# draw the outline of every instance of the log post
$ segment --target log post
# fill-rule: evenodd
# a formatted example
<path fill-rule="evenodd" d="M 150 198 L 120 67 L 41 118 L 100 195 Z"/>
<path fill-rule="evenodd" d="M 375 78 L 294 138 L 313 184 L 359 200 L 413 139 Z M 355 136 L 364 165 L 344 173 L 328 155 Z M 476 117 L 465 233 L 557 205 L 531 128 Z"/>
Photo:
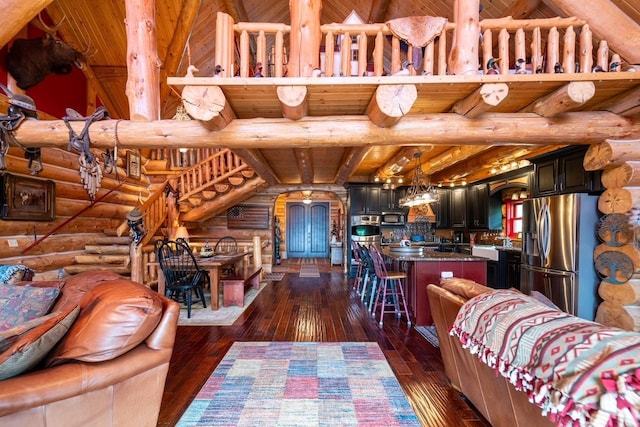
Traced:
<path fill-rule="evenodd" d="M 262 267 L 262 251 L 261 240 L 260 236 L 253 236 L 253 266 L 254 270 L 259 268 Z"/>
<path fill-rule="evenodd" d="M 321 40 L 322 36 L 320 24 L 320 17 L 322 6 L 322 0 L 290 0 L 289 4 L 291 20 L 290 41 L 290 51 L 288 69 L 288 76 L 293 77 L 298 77 L 303 75 L 304 67 L 319 68 L 319 53 Z"/>
<path fill-rule="evenodd" d="M 155 13 L 155 0 L 136 1 L 128 0 L 125 2 L 126 16 L 125 23 L 127 38 L 127 75 L 126 92 L 129 103 L 130 116 L 143 118 L 148 121 L 158 120 L 160 116 L 160 84 L 159 79 L 161 62 L 157 53 L 157 47 Z"/>
<path fill-rule="evenodd" d="M 473 93 L 466 98 L 456 103 L 452 109 L 453 112 L 463 115 L 468 118 L 474 118 L 483 113 L 498 105 L 508 96 L 509 88 L 505 83 L 496 83 L 494 84 L 484 84 Z"/>
<path fill-rule="evenodd" d="M 449 70 L 452 74 L 461 75 L 476 73 L 479 67 L 478 56 L 478 43 L 480 32 L 479 16 L 480 4 L 479 0 L 454 0 L 454 20 L 456 24 L 453 35 L 452 46 L 448 62 L 449 66 Z"/>
<path fill-rule="evenodd" d="M 595 86 L 593 82 L 587 81 L 582 82 L 571 82 L 537 101 L 532 104 L 523 110 L 523 112 L 533 112 L 544 117 L 552 117 L 571 110 L 589 101 L 595 94 Z"/>
<path fill-rule="evenodd" d="M 307 90 L 306 86 L 279 86 L 277 89 L 277 95 L 281 105 L 283 116 L 292 120 L 298 120 L 306 116 L 308 112 Z"/>

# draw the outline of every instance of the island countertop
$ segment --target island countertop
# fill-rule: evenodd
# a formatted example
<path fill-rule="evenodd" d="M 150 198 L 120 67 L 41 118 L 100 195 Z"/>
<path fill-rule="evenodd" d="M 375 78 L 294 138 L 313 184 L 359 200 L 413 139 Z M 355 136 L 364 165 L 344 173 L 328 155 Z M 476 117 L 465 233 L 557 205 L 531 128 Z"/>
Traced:
<path fill-rule="evenodd" d="M 428 251 L 430 250 L 422 251 L 417 253 L 394 251 L 388 248 L 382 248 L 381 253 L 385 256 L 400 261 L 464 261 L 478 262 L 479 261 L 487 261 L 487 259 L 482 257 L 459 253 Z"/>

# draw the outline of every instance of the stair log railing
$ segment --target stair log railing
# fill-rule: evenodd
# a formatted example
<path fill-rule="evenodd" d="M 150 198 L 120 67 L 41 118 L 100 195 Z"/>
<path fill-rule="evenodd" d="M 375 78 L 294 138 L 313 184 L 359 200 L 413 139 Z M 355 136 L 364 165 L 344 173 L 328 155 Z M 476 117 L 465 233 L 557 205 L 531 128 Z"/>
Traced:
<path fill-rule="evenodd" d="M 152 161 L 166 161 L 166 167 L 170 170 L 188 168 L 195 165 L 204 159 L 209 157 L 219 150 L 219 148 L 193 148 L 185 149 L 163 148 L 156 149 L 153 149 L 149 156 Z"/>
<path fill-rule="evenodd" d="M 480 69 L 469 73 L 485 74 L 489 58 L 500 58 L 500 74 L 515 73 L 515 62 L 521 58 L 525 60 L 527 73 L 550 74 L 556 72 L 556 64 L 562 64 L 563 73 L 591 72 L 596 65 L 607 71 L 610 63 L 620 58 L 617 54 L 610 55 L 606 40 L 600 41 L 595 53 L 592 34 L 586 21 L 575 18 L 516 19 L 507 17 L 480 21 L 479 51 L 482 56 Z M 324 45 L 324 77 L 332 77 L 335 61 L 340 60 L 342 76 L 385 75 L 385 58 L 390 58 L 390 74 L 401 69 L 402 58 L 412 58 L 412 45 L 404 54 L 402 43 L 385 23 L 363 24 L 333 24 L 321 25 Z M 290 26 L 284 24 L 251 22 L 233 23 L 233 17 L 223 13 L 218 13 L 215 54 L 216 64 L 226 65 L 230 71 L 224 71 L 222 77 L 231 77 L 237 63 L 239 77 L 251 77 L 250 69 L 258 62 L 267 65 L 265 77 L 285 77 L 287 53 L 283 37 L 290 32 Z M 419 70 L 410 69 L 411 75 L 448 75 L 447 60 L 451 48 L 447 43 L 453 36 L 456 24 L 448 22 L 439 37 L 424 47 L 423 61 Z M 368 43 L 372 37 L 374 45 L 372 57 L 373 71 L 369 72 Z M 252 57 L 250 46 L 253 37 L 256 47 L 256 56 Z M 235 37 L 239 40 L 239 51 L 235 49 Z M 340 41 L 339 52 L 335 52 L 335 45 Z M 493 41 L 497 33 L 497 42 Z"/>
<path fill-rule="evenodd" d="M 173 177 L 172 179 L 180 196 L 178 200 L 183 201 L 187 200 L 194 195 L 210 189 L 218 184 L 222 184 L 248 169 L 248 165 L 243 160 L 228 149 L 222 149 L 211 156 L 192 167 Z M 244 178 L 240 175 L 238 184 L 244 182 Z"/>

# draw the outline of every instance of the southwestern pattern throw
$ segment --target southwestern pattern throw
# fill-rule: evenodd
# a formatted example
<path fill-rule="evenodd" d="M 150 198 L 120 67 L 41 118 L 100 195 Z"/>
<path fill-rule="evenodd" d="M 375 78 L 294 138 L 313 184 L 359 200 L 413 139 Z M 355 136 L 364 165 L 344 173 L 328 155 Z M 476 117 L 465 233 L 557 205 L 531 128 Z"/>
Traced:
<path fill-rule="evenodd" d="M 489 366 L 494 368 L 518 389 L 527 392 L 530 401 L 538 405 L 549 418 L 561 426 L 639 426 L 640 415 L 640 334 L 605 326 L 575 317 L 537 302 L 529 296 L 510 290 L 501 290 L 476 296 L 462 306 L 450 333 L 458 337 L 462 344 Z"/>

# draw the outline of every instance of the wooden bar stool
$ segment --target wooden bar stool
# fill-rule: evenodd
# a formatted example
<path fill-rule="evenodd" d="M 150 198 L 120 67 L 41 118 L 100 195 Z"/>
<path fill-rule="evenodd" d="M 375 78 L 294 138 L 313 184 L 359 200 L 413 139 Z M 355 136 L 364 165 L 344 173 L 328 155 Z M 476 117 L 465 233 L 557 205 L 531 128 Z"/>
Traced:
<path fill-rule="evenodd" d="M 361 291 L 363 272 L 363 265 L 362 260 L 360 254 L 361 253 L 360 249 L 361 247 L 359 243 L 352 241 L 351 243 L 353 255 L 354 262 L 356 263 L 357 267 L 353 285 L 354 290 L 360 295 Z"/>
<path fill-rule="evenodd" d="M 379 325 L 383 327 L 383 318 L 385 313 L 394 313 L 399 319 L 404 312 L 409 327 L 412 323 L 409 315 L 404 292 L 404 286 L 402 281 L 406 280 L 407 276 L 405 272 L 388 271 L 381 254 L 375 246 L 371 245 L 369 250 L 374 266 L 375 272 L 379 282 L 375 300 L 374 317 L 379 308 Z"/>

